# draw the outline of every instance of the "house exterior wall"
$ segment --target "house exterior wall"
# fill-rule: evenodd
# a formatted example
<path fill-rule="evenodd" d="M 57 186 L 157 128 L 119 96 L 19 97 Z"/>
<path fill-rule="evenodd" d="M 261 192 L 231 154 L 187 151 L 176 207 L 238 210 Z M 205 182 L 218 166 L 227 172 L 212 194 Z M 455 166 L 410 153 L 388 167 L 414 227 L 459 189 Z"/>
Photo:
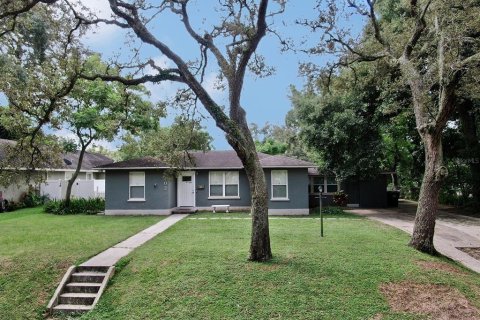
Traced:
<path fill-rule="evenodd" d="M 163 177 L 164 170 L 145 170 L 145 201 L 129 201 L 129 170 L 106 170 L 106 214 L 169 214 L 171 209 L 177 206 L 177 194 L 176 179 L 167 178 Z M 243 170 L 197 170 L 195 174 L 196 207 L 202 210 L 209 209 L 216 204 L 227 204 L 234 208 L 248 210 L 251 204 L 251 196 L 247 176 Z M 308 214 L 308 173 L 306 169 L 288 169 L 288 200 L 271 200 L 271 169 L 265 169 L 265 172 L 269 198 L 269 214 Z M 239 171 L 239 198 L 231 198 L 209 199 L 209 171 Z"/>
<path fill-rule="evenodd" d="M 176 206 L 176 184 L 174 179 L 168 178 L 163 175 L 164 170 L 145 170 L 145 197 L 145 201 L 129 201 L 129 170 L 109 170 L 106 174 L 106 182 L 105 186 L 106 200 L 106 214 L 118 215 L 125 214 L 170 214 L 170 209 Z"/>
<path fill-rule="evenodd" d="M 351 206 L 357 206 L 367 208 L 383 208 L 387 207 L 387 194 L 388 176 L 384 174 L 380 174 L 367 180 L 361 180 L 355 177 L 348 179 L 341 184 L 341 188 L 347 195 L 348 199 L 347 203 Z M 319 206 L 319 202 L 318 193 L 310 193 L 309 197 L 310 201 L 310 208 L 314 208 Z M 333 205 L 333 194 L 324 194 L 322 202 L 323 206 Z"/>
<path fill-rule="evenodd" d="M 47 178 L 48 181 L 61 180 L 65 180 L 65 171 L 48 171 Z M 78 177 L 77 175 L 77 180 L 86 180 L 86 172 L 79 172 Z M 71 172 L 73 174 L 74 171 L 68 171 Z"/>
<path fill-rule="evenodd" d="M 280 210 L 305 209 L 309 208 L 308 192 L 309 180 L 307 168 L 299 168 L 297 169 L 288 169 L 288 200 L 272 200 L 271 191 L 272 193 L 271 182 L 271 171 L 277 169 L 265 169 L 265 174 L 269 198 L 269 206 L 270 212 L 276 210 L 280 214 Z"/>
<path fill-rule="evenodd" d="M 195 180 L 196 178 L 196 206 L 202 208 L 209 208 L 213 205 L 218 204 L 227 204 L 233 207 L 249 207 L 251 204 L 251 199 L 249 185 L 247 176 L 243 170 L 197 170 Z M 239 171 L 239 199 L 209 199 L 209 171 Z"/>
<path fill-rule="evenodd" d="M 48 171 L 47 176 L 47 180 L 51 181 L 56 180 L 64 180 L 65 178 L 65 172 L 61 171 Z"/>
<path fill-rule="evenodd" d="M 38 171 L 29 175 L 28 177 L 25 172 L 20 172 L 16 178 L 12 181 L 8 181 L 9 184 L 3 185 L 1 180 L 0 182 L 0 191 L 2 195 L 2 198 L 8 201 L 12 201 L 17 202 L 21 200 L 22 196 L 32 190 L 39 190 L 39 181 L 45 178 L 45 173 Z M 30 181 L 26 182 L 29 177 Z"/>
<path fill-rule="evenodd" d="M 97 180 L 105 180 L 105 172 L 94 172 L 93 175 L 94 179 Z"/>
<path fill-rule="evenodd" d="M 372 208 L 382 208 L 387 207 L 387 193 L 388 175 L 381 174 L 371 179 L 365 180 L 361 180 L 354 178 L 348 179 L 345 183 L 345 188 L 344 190 L 348 196 L 348 204 L 357 204 L 361 207 Z"/>
<path fill-rule="evenodd" d="M 14 182 L 7 186 L 0 186 L 0 191 L 2 194 L 2 198 L 7 200 L 11 202 L 11 201 L 18 202 L 22 196 L 24 194 L 28 192 L 31 186 L 24 181 L 17 181 L 19 182 Z"/>

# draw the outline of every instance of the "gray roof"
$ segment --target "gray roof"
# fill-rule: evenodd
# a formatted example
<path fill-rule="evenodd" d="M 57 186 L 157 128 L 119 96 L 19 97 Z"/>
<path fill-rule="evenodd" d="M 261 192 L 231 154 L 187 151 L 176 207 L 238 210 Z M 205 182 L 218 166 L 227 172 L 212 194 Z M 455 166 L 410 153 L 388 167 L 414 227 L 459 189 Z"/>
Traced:
<path fill-rule="evenodd" d="M 198 151 L 188 152 L 184 166 L 185 168 L 208 169 L 242 169 L 243 167 L 241 161 L 234 150 L 228 150 L 224 151 L 205 151 L 207 152 Z M 261 163 L 264 168 L 288 168 L 292 167 L 305 168 L 316 167 L 316 164 L 290 157 L 275 155 L 270 155 L 263 153 L 257 153 Z M 171 168 L 168 164 L 157 158 L 148 157 L 127 160 L 105 165 L 98 167 L 104 169 L 117 169 L 140 168 Z"/>
<path fill-rule="evenodd" d="M 97 167 L 103 165 L 109 164 L 114 162 L 112 159 L 106 156 L 96 153 L 88 152 L 88 151 L 84 153 L 84 158 L 82 163 L 81 170 L 92 170 Z M 80 152 L 78 151 L 71 153 L 66 153 L 59 156 L 61 160 L 61 166 L 53 166 L 47 165 L 49 169 L 75 169 L 78 163 Z M 7 155 L 7 147 L 15 147 L 17 141 L 2 139 L 0 139 L 0 161 L 6 159 Z"/>
<path fill-rule="evenodd" d="M 89 152 L 85 152 L 81 168 L 81 170 L 91 170 L 97 167 L 104 165 L 110 164 L 114 162 L 112 159 L 102 154 Z M 64 164 L 61 168 L 70 169 L 75 169 L 78 164 L 80 152 L 78 151 L 73 153 L 66 153 L 62 155 L 63 159 L 62 163 Z"/>

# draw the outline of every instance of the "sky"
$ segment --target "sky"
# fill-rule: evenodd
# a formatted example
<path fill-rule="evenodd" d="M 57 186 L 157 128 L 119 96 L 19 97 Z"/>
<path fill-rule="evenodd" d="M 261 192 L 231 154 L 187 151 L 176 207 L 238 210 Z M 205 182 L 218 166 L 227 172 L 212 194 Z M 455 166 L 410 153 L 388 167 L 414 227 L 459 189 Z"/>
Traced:
<path fill-rule="evenodd" d="M 259 78 L 249 73 L 246 76 L 242 96 L 241 103 L 247 114 L 247 121 L 262 126 L 267 123 L 280 125 L 284 124 L 285 117 L 291 106 L 289 95 L 291 85 L 301 89 L 305 83 L 305 79 L 298 74 L 299 63 L 309 61 L 321 66 L 335 58 L 327 55 L 317 56 L 310 56 L 301 52 L 288 51 L 283 53 L 278 38 L 272 34 L 267 34 L 262 40 L 257 51 L 263 56 L 268 65 L 275 68 L 275 74 L 264 78 Z M 96 30 L 88 33 L 83 43 L 92 50 L 101 53 L 103 58 L 108 59 L 118 56 L 126 60 L 131 54 L 131 48 L 141 46 L 140 56 L 145 59 L 153 59 L 159 65 L 165 67 L 174 67 L 156 48 L 137 41 L 126 45 L 125 32 L 118 27 L 102 24 Z M 311 32 L 295 23 L 297 19 L 315 18 L 318 12 L 314 10 L 316 1 L 292 0 L 287 1 L 285 13 L 274 18 L 272 27 L 286 39 L 290 39 L 298 43 L 302 41 L 312 44 L 318 42 L 319 35 Z M 155 36 L 174 50 L 185 60 L 197 57 L 199 51 L 198 46 L 187 34 L 177 16 L 165 11 L 149 26 Z M 217 5 L 217 0 L 191 0 L 190 14 L 193 26 L 200 34 L 204 30 L 211 30 L 210 26 L 218 19 L 215 13 L 208 4 Z M 210 56 L 204 84 L 210 94 L 221 105 L 227 105 L 227 93 L 215 88 L 217 71 L 214 59 Z M 214 138 L 213 147 L 218 150 L 230 149 L 222 131 L 218 129 L 201 104 L 198 112 L 207 118 L 202 123 Z M 154 103 L 175 95 L 178 84 L 164 82 L 159 84 L 147 84 L 147 88 L 152 92 L 150 98 Z M 80 0 L 84 5 L 92 9 L 100 17 L 108 18 L 111 12 L 107 0 Z M 161 125 L 170 125 L 178 111 L 169 107 L 167 118 L 160 121 Z M 345 23 L 352 26 L 354 30 L 361 30 L 362 20 L 355 17 Z M 117 148 L 122 142 L 118 139 L 112 142 L 96 143 L 111 149 Z M 66 129 L 56 133 L 67 137 L 71 135 Z M 276 3 L 271 0 L 270 9 Z"/>

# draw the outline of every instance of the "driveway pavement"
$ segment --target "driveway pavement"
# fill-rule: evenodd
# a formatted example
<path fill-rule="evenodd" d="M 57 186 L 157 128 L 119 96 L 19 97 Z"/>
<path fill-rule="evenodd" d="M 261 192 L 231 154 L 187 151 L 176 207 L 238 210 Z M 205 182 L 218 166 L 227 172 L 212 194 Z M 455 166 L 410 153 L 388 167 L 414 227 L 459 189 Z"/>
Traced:
<path fill-rule="evenodd" d="M 480 248 L 480 218 L 477 218 L 450 213 L 446 211 L 439 210 L 436 223 L 434 242 L 436 249 L 442 254 L 462 264 L 470 269 L 480 273 L 480 261 L 456 248 L 463 247 L 473 247 Z M 412 235 L 416 206 L 416 202 L 404 200 L 401 200 L 398 208 L 380 209 L 353 209 L 348 211 L 393 226 L 406 232 Z"/>

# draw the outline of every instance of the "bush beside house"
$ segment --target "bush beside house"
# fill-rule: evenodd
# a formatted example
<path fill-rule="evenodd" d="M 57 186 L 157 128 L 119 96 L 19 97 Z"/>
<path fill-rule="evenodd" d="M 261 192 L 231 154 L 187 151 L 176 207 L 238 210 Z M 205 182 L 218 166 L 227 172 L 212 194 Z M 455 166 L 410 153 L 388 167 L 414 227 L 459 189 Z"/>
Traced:
<path fill-rule="evenodd" d="M 65 200 L 55 200 L 47 202 L 44 207 L 44 212 L 51 213 L 57 215 L 65 215 L 80 214 L 93 215 L 105 211 L 105 200 L 101 198 L 91 198 L 87 199 L 79 198 L 77 199 L 72 199 L 68 207 L 65 206 Z"/>

